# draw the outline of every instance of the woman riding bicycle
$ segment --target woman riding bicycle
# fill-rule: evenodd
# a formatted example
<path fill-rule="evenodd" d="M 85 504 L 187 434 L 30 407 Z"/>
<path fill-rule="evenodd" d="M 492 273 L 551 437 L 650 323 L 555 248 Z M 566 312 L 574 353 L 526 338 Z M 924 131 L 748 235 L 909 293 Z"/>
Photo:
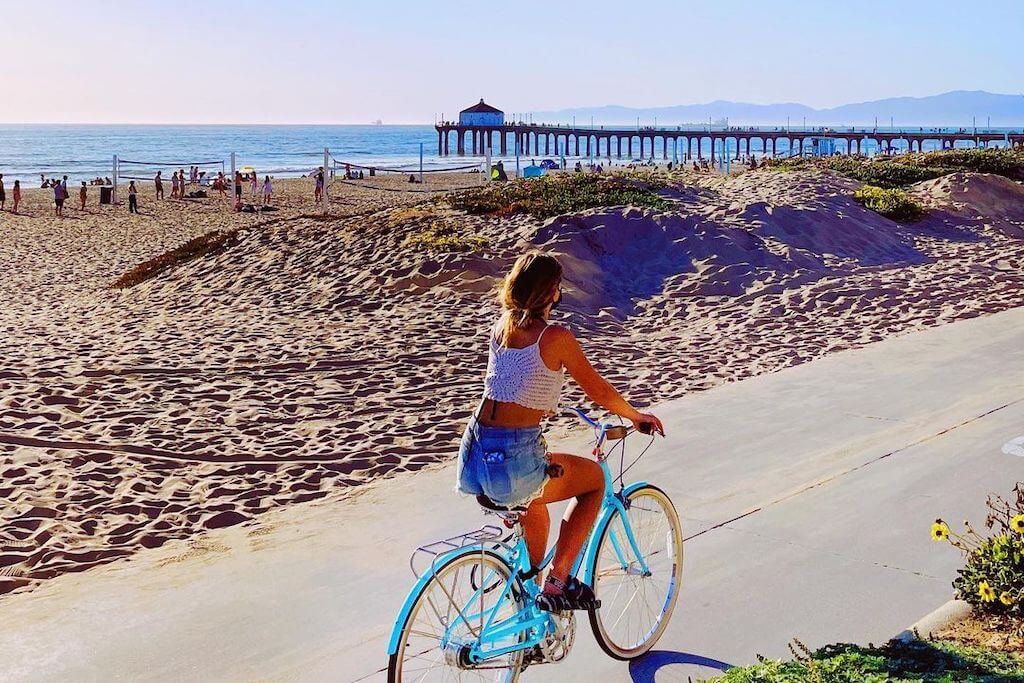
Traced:
<path fill-rule="evenodd" d="M 528 508 L 520 519 L 533 568 L 543 562 L 550 523 L 547 504 L 574 498 L 563 519 L 551 568 L 537 605 L 550 611 L 593 608 L 596 604 L 593 589 L 568 575 L 592 528 L 604 496 L 604 478 L 600 466 L 593 460 L 562 453 L 548 453 L 540 425 L 541 420 L 556 411 L 566 369 L 591 400 L 612 413 L 631 421 L 636 428 L 665 433 L 658 417 L 637 411 L 591 366 L 574 335 L 566 328 L 548 323 L 549 312 L 561 301 L 562 267 L 554 257 L 536 251 L 519 257 L 505 280 L 499 296 L 504 312 L 489 334 L 489 357 L 482 404 L 469 422 L 461 442 L 458 472 L 458 489 L 467 494 L 485 496 L 500 506 Z"/>

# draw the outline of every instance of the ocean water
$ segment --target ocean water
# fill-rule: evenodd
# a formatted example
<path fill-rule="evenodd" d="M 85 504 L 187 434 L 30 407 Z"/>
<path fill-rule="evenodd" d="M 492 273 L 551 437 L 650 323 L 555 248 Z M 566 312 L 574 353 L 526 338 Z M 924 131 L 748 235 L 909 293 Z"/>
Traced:
<path fill-rule="evenodd" d="M 479 162 L 479 158 L 455 156 L 455 136 L 451 136 L 452 156 L 437 157 L 437 135 L 433 126 L 335 125 L 45 125 L 1 124 L 0 129 L 0 170 L 8 184 L 20 178 L 27 187 L 38 187 L 39 175 L 68 175 L 72 182 L 112 175 L 112 160 L 115 153 L 122 161 L 120 177 L 151 178 L 159 167 L 168 178 L 175 169 L 198 165 L 211 172 L 230 169 L 230 153 L 235 152 L 237 167 L 252 166 L 260 173 L 281 177 L 302 175 L 323 164 L 323 149 L 328 147 L 334 160 L 360 165 L 401 169 L 409 172 L 418 169 L 420 146 L 423 142 L 425 170 L 461 167 Z M 703 140 L 701 151 L 706 158 L 710 151 L 710 140 Z M 871 141 L 863 148 L 869 155 L 877 151 Z M 763 153 L 756 140 L 752 150 L 757 157 Z M 785 142 L 780 142 L 779 153 L 786 156 Z M 730 141 L 728 150 L 735 153 L 735 143 Z M 657 147 L 657 160 L 662 158 L 661 146 Z M 668 154 L 671 159 L 673 150 L 670 144 Z M 533 155 L 537 161 L 546 155 Z"/>
<path fill-rule="evenodd" d="M 112 174 L 112 161 L 115 154 L 122 160 L 120 171 L 121 177 L 138 176 L 151 177 L 160 164 L 175 164 L 162 167 L 166 178 L 177 168 L 198 165 L 212 172 L 230 168 L 230 153 L 235 152 L 237 167 L 252 166 L 261 174 L 280 176 L 302 175 L 323 164 L 323 149 L 328 146 L 334 159 L 369 166 L 419 168 L 419 143 L 424 143 L 425 169 L 469 165 L 475 160 L 453 156 L 442 160 L 437 157 L 437 134 L 432 126 L 356 126 L 160 125 L 4 125 L 0 126 L 0 170 L 6 180 L 21 179 L 29 188 L 38 185 L 39 175 L 68 175 L 73 182 Z"/>

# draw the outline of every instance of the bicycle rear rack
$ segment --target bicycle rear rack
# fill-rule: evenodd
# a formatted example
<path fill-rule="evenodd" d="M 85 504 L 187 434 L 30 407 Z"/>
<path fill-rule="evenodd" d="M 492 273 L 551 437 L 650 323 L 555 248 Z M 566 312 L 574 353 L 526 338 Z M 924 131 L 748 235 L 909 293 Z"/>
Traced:
<path fill-rule="evenodd" d="M 434 562 L 443 554 L 468 546 L 492 542 L 502 545 L 504 531 L 499 526 L 487 524 L 479 529 L 425 544 L 415 548 L 408 563 L 412 572 L 419 580 L 422 572 L 429 568 L 433 568 Z M 429 566 L 425 566 L 418 570 L 417 561 Z"/>

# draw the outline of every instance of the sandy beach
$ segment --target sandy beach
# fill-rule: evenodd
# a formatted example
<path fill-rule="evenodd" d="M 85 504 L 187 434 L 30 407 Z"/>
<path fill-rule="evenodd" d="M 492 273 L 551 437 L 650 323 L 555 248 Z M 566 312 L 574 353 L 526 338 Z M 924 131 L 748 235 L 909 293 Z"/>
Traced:
<path fill-rule="evenodd" d="M 53 219 L 48 190 L 27 190 L 23 216 L 0 213 L 0 297 L 0 498 L 0 593 L 28 588 L 64 573 L 84 569 L 306 501 L 342 498 L 369 480 L 449 460 L 480 386 L 488 323 L 498 311 L 490 292 L 515 257 L 530 246 L 559 254 L 566 268 L 566 302 L 557 319 L 575 330 L 601 370 L 638 405 L 648 405 L 915 330 L 1016 307 L 1024 290 L 1024 187 L 999 176 L 957 173 L 911 187 L 930 214 L 922 222 L 900 226 L 853 201 L 857 182 L 816 172 L 757 171 L 730 178 L 683 173 L 673 177 L 668 209 L 604 208 L 543 220 L 524 215 L 471 217 L 434 200 L 441 194 L 408 191 L 473 185 L 470 174 L 431 177 L 428 186 L 408 185 L 403 176 L 332 185 L 332 216 L 318 216 L 309 180 L 275 182 L 279 212 L 238 215 L 217 199 L 153 202 L 150 187 L 141 189 L 140 216 L 130 216 L 124 206 L 68 209 L 65 219 Z M 230 246 L 124 290 L 109 286 L 132 267 L 213 230 L 239 231 Z M 477 252 L 426 253 L 408 240 L 437 227 L 485 240 Z M 550 426 L 556 437 L 572 428 L 565 419 Z M 562 403 L 583 402 L 575 388 Z"/>

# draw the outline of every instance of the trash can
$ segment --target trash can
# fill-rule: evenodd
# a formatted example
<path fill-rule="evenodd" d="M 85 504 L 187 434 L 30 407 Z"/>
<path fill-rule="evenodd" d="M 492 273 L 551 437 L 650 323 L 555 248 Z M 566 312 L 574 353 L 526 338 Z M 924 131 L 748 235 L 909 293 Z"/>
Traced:
<path fill-rule="evenodd" d="M 111 204 L 112 200 L 113 186 L 101 186 L 100 189 L 100 204 Z"/>

